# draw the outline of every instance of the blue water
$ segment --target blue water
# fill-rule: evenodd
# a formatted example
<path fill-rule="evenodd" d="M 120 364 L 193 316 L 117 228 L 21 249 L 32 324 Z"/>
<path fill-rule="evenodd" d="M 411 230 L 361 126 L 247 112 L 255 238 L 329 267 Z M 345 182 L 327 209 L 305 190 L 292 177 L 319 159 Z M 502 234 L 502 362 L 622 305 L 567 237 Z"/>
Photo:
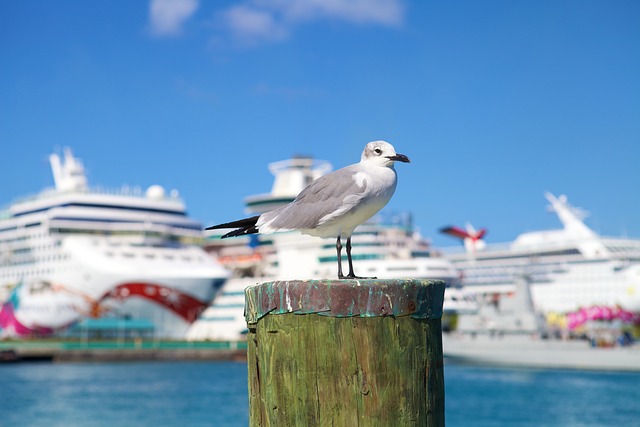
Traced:
<path fill-rule="evenodd" d="M 0 426 L 244 426 L 248 425 L 246 364 L 226 362 L 146 362 L 142 363 L 79 363 L 57 364 L 41 363 L 0 365 Z M 640 374 L 602 373 L 566 371 L 513 370 L 445 365 L 446 421 L 448 426 L 631 426 L 640 424 Z"/>
<path fill-rule="evenodd" d="M 445 417 L 448 426 L 474 426 L 479 427 L 506 426 L 640 426 L 640 374 L 568 371 L 523 370 L 469 367 L 445 365 Z"/>

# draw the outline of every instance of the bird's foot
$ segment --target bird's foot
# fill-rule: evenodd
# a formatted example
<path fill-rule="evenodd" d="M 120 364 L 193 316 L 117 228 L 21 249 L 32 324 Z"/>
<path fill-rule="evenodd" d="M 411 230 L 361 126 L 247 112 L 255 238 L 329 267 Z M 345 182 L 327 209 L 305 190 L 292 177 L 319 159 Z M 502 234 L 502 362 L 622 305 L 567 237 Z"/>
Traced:
<path fill-rule="evenodd" d="M 340 275 L 339 274 L 338 279 L 356 279 L 360 280 L 377 279 L 377 277 L 363 277 L 357 276 L 353 274 L 351 274 L 344 276 L 345 275 Z"/>

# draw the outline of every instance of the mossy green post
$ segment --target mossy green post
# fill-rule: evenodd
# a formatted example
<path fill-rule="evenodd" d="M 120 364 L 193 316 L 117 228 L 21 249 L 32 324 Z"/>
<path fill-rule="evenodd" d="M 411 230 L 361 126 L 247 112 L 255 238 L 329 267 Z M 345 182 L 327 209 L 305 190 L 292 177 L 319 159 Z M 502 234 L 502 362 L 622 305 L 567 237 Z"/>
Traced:
<path fill-rule="evenodd" d="M 444 426 L 444 387 L 441 321 L 445 282 L 421 280 L 327 280 L 322 281 L 280 281 L 263 283 L 246 289 L 245 314 L 249 328 L 248 353 L 250 426 Z"/>

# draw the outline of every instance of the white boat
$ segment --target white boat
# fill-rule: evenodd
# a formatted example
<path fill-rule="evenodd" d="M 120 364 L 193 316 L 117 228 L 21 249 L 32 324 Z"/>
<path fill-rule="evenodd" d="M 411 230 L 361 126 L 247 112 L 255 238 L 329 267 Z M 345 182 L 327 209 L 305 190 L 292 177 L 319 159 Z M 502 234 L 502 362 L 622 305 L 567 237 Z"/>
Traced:
<path fill-rule="evenodd" d="M 600 370 L 615 371 L 640 371 L 640 346 L 632 344 L 628 331 L 623 334 L 616 324 L 606 328 L 602 324 L 583 330 L 581 339 L 575 338 L 570 339 L 567 333 L 557 335 L 548 330 L 542 315 L 534 310 L 530 292 L 531 276 L 524 272 L 516 278 L 514 292 L 502 295 L 499 300 L 484 295 L 476 312 L 462 314 L 458 315 L 458 326 L 455 331 L 443 334 L 443 352 L 446 362 L 478 365 L 523 368 Z"/>
<path fill-rule="evenodd" d="M 532 285 L 531 291 L 535 310 L 547 313 L 551 312 L 564 313 L 575 311 L 582 307 L 618 307 L 635 312 L 640 312 L 640 239 L 607 237 L 601 237 L 582 222 L 587 213 L 568 204 L 566 196 L 557 197 L 547 192 L 546 197 L 551 204 L 550 209 L 556 213 L 563 225 L 563 229 L 529 232 L 519 235 L 513 242 L 501 244 L 486 244 L 482 239 L 485 230 L 476 231 L 469 227 L 466 231 L 452 226 L 442 230 L 464 239 L 465 247 L 445 248 L 441 251 L 462 273 L 462 283 L 464 288 L 474 293 L 507 293 L 514 289 L 514 279 L 524 268 L 531 275 Z"/>
<path fill-rule="evenodd" d="M 640 372 L 640 349 L 638 345 L 622 347 L 593 347 L 589 341 L 581 340 L 542 339 L 536 336 L 518 335 L 495 335 L 479 334 L 474 336 L 470 335 L 450 334 L 444 333 L 443 338 L 443 350 L 445 362 L 485 366 L 545 369 L 569 369 Z"/>
<path fill-rule="evenodd" d="M 264 281 L 294 279 L 335 279 L 337 275 L 337 257 L 334 239 L 322 239 L 291 232 L 260 236 L 244 236 L 231 239 L 220 240 L 221 232 L 209 235 L 206 249 L 217 257 L 222 263 L 233 271 L 233 276 L 226 284 L 214 303 L 191 328 L 188 334 L 189 339 L 198 340 L 209 339 L 232 340 L 240 338 L 247 329 L 243 313 L 245 288 Z M 353 236 L 353 250 L 354 268 L 359 275 L 376 277 L 380 279 L 407 278 L 441 279 L 449 285 L 445 297 L 445 309 L 449 311 L 467 307 L 471 302 L 457 298 L 456 290 L 459 274 L 450 262 L 434 253 L 427 241 L 414 231 L 409 215 L 397 215 L 387 220 L 382 220 L 380 215 L 372 221 L 357 228 Z M 292 201 L 303 188 L 315 179 L 331 170 L 331 166 L 327 162 L 301 157 L 270 164 L 269 169 L 275 177 L 271 192 L 245 198 L 248 214 L 260 214 Z"/>
<path fill-rule="evenodd" d="M 112 192 L 89 188 L 82 163 L 74 157 L 70 149 L 65 149 L 63 160 L 56 153 L 49 156 L 56 187 L 13 203 L 0 214 L 0 336 L 27 336 L 57 333 L 74 324 L 99 324 L 101 318 L 112 325 L 117 318 L 122 328 L 143 322 L 155 337 L 183 338 L 187 329 L 208 305 L 229 274 L 199 247 L 203 237 L 201 225 L 186 215 L 185 206 L 175 190 L 168 193 L 160 186 L 154 184 L 144 192 L 126 187 Z"/>

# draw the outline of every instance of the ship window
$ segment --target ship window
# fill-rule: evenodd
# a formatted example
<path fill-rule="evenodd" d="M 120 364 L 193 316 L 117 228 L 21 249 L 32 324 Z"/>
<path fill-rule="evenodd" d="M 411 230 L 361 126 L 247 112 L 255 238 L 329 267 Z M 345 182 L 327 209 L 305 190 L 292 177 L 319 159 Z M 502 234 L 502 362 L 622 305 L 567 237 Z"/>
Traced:
<path fill-rule="evenodd" d="M 415 267 L 390 267 L 389 266 L 388 271 L 415 271 L 418 269 Z"/>

